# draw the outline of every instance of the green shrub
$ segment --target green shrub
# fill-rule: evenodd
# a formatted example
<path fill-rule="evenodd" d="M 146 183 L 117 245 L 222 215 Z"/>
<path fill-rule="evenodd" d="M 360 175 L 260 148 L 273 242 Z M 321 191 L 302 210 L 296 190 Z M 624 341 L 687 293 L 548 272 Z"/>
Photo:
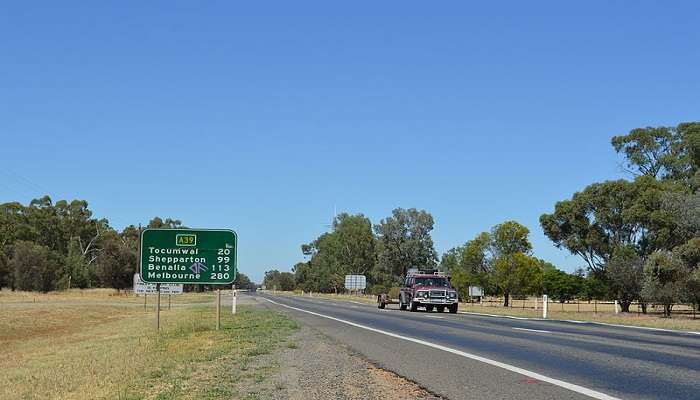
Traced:
<path fill-rule="evenodd" d="M 399 298 L 400 291 L 400 287 L 393 287 L 389 289 L 388 294 L 390 298 L 394 299 Z"/>
<path fill-rule="evenodd" d="M 387 287 L 383 285 L 379 284 L 375 284 L 370 287 L 369 293 L 373 295 L 377 295 L 385 293 L 387 293 Z"/>

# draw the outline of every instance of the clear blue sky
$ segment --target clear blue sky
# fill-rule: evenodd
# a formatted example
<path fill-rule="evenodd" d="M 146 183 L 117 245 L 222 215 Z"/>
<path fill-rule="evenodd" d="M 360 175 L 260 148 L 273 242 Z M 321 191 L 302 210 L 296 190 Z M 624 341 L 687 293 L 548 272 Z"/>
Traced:
<path fill-rule="evenodd" d="M 320 235 L 334 210 L 364 214 L 377 223 L 396 207 L 427 209 L 435 218 L 434 241 L 440 253 L 509 218 L 529 226 L 536 254 L 569 271 L 583 264 L 577 258 L 554 248 L 539 228 L 538 217 L 591 182 L 623 177 L 609 137 L 645 125 L 670 125 L 700 118 L 700 2 L 560 2 L 346 2 L 210 2 L 50 2 L 4 2 L 0 11 L 0 202 L 30 199 L 47 193 L 56 199 L 86 199 L 98 217 L 107 217 L 115 228 L 146 222 L 153 216 L 180 218 L 189 226 L 233 228 L 240 234 L 239 269 L 259 281 L 267 268 L 287 269 L 303 258 L 298 246 Z"/>

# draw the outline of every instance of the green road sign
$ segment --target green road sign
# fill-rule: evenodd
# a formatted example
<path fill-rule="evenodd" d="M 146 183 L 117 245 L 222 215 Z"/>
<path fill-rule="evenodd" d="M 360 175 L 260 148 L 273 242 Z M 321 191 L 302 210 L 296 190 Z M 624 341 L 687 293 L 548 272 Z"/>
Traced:
<path fill-rule="evenodd" d="M 232 284 L 236 274 L 237 235 L 233 230 L 195 229 L 145 229 L 141 235 L 140 258 L 140 275 L 142 280 L 147 283 L 178 283 L 201 284 Z"/>

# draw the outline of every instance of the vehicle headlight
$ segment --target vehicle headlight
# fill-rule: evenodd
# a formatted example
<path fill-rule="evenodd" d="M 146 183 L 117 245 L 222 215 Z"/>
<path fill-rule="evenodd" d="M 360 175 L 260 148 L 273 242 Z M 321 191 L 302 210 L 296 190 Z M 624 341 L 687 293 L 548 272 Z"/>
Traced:
<path fill-rule="evenodd" d="M 428 296 L 428 292 L 424 291 L 418 293 L 418 297 L 420 297 L 427 298 Z"/>
<path fill-rule="evenodd" d="M 453 299 L 457 297 L 457 293 L 455 292 L 451 292 L 448 294 L 449 298 Z"/>

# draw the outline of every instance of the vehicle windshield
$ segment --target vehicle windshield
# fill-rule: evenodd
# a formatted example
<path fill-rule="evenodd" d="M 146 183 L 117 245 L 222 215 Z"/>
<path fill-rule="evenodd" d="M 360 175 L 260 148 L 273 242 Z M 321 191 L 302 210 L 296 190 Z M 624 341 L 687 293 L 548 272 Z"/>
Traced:
<path fill-rule="evenodd" d="M 416 277 L 415 280 L 415 285 L 422 286 L 429 286 L 448 287 L 449 285 L 447 279 L 440 277 L 441 278 L 425 277 L 420 278 Z"/>

